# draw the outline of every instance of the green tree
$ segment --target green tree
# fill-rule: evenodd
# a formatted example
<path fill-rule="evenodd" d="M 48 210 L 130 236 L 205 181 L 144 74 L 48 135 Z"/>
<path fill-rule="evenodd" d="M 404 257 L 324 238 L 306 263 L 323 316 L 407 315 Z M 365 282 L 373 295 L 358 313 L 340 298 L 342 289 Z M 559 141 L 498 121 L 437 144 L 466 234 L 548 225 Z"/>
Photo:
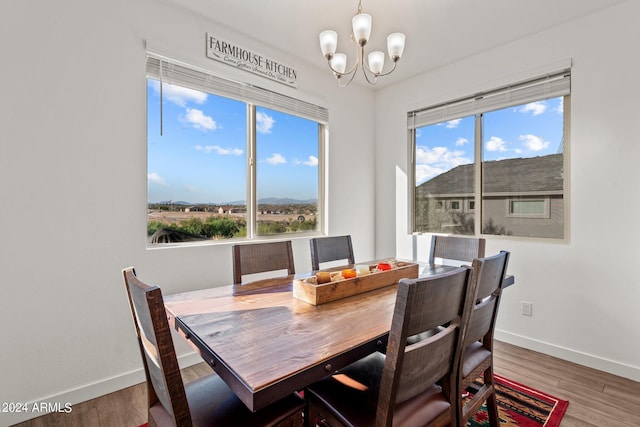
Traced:
<path fill-rule="evenodd" d="M 283 223 L 277 222 L 258 222 L 258 234 L 261 235 L 273 234 L 284 233 L 286 232 L 286 227 Z"/>
<path fill-rule="evenodd" d="M 240 224 L 236 221 L 230 218 L 218 218 L 213 216 L 206 219 L 203 228 L 204 233 L 207 237 L 226 238 L 231 238 L 235 236 L 240 230 Z"/>
<path fill-rule="evenodd" d="M 203 235 L 209 237 L 204 231 L 204 228 L 202 220 L 194 217 L 187 220 L 181 221 L 179 230 L 190 234 L 197 235 Z"/>

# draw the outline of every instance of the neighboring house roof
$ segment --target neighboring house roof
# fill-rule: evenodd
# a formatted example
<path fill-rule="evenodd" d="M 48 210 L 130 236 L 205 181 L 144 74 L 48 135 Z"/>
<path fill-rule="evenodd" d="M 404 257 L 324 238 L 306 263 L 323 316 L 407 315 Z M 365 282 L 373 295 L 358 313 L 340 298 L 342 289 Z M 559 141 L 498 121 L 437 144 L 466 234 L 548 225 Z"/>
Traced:
<path fill-rule="evenodd" d="M 510 193 L 548 192 L 558 193 L 563 191 L 563 153 L 529 158 L 518 158 L 484 162 L 483 187 L 483 194 Z M 417 187 L 418 192 L 434 195 L 441 194 L 452 194 L 471 193 L 475 192 L 474 183 L 474 164 L 469 164 L 456 167 L 425 182 Z"/>

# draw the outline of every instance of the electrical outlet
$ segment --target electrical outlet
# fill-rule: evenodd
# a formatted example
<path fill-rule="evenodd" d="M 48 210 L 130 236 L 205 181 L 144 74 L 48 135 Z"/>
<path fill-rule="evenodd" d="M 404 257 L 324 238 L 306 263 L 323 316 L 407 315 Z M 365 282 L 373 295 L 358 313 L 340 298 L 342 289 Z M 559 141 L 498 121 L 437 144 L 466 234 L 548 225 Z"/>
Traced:
<path fill-rule="evenodd" d="M 522 315 L 528 316 L 532 316 L 532 304 L 531 302 L 523 301 L 521 302 L 522 306 Z"/>

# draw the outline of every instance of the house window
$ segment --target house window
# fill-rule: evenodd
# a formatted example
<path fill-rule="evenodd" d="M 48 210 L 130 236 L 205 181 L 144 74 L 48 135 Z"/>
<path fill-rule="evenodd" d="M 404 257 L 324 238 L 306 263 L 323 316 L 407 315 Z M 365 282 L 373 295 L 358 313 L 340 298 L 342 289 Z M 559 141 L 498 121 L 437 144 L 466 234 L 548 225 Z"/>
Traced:
<path fill-rule="evenodd" d="M 323 150 L 326 132 L 326 110 L 316 106 L 305 106 L 305 102 L 282 97 L 279 103 L 277 93 L 259 94 L 271 102 L 263 102 L 250 96 L 242 96 L 229 92 L 234 82 L 226 82 L 197 70 L 150 57 L 147 64 L 147 181 L 148 189 L 147 236 L 150 245 L 187 242 L 238 239 L 252 239 L 270 235 L 317 234 L 322 231 L 323 193 Z"/>
<path fill-rule="evenodd" d="M 450 210 L 453 211 L 457 211 L 457 212 L 461 211 L 461 204 L 459 200 L 452 200 L 450 203 Z"/>
<path fill-rule="evenodd" d="M 549 218 L 549 198 L 541 199 L 523 199 L 508 199 L 507 202 L 508 210 L 507 215 L 510 217 L 537 218 Z"/>
<path fill-rule="evenodd" d="M 476 211 L 475 210 L 475 200 L 467 200 L 468 210 L 470 212 Z"/>
<path fill-rule="evenodd" d="M 570 72 L 564 72 L 443 105 L 409 113 L 408 122 L 413 148 L 412 158 L 413 184 L 410 188 L 414 214 L 411 232 L 441 232 L 471 235 L 503 235 L 563 239 L 565 235 L 565 194 L 564 165 L 567 160 L 564 148 L 567 141 L 565 125 L 569 112 Z M 451 198 L 450 210 L 444 212 L 430 209 L 432 199 Z M 467 200 L 467 208 L 464 212 L 454 204 L 454 200 Z"/>

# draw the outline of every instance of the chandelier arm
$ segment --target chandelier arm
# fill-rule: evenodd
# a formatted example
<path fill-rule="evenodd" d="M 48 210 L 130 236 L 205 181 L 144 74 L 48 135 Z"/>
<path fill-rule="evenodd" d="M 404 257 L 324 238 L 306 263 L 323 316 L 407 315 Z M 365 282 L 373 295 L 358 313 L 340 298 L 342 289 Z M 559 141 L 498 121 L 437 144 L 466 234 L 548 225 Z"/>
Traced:
<path fill-rule="evenodd" d="M 376 74 L 371 72 L 371 70 L 369 66 L 365 61 L 364 56 L 364 49 L 360 50 L 361 57 L 360 57 L 362 64 L 362 72 L 365 77 L 366 81 L 371 85 L 375 85 L 377 82 L 377 76 Z M 370 80 L 367 71 L 373 75 L 373 80 Z"/>
<path fill-rule="evenodd" d="M 357 45 L 356 52 L 356 60 L 350 70 L 345 72 L 340 72 L 334 69 L 331 65 L 331 61 L 328 59 L 327 63 L 330 69 L 334 72 L 337 79 L 338 79 L 339 87 L 345 87 L 349 85 L 353 80 L 356 74 L 358 66 L 359 66 L 361 61 L 360 57 L 362 56 L 361 52 L 363 49 L 361 46 Z M 343 84 L 341 78 L 345 76 L 350 76 L 347 82 Z"/>
<path fill-rule="evenodd" d="M 377 74 L 377 77 L 385 76 L 390 74 L 395 70 L 397 63 L 397 61 L 394 61 L 393 66 L 388 72 L 384 73 Z"/>
<path fill-rule="evenodd" d="M 353 80 L 356 74 L 355 69 L 354 71 L 351 75 L 349 79 L 345 84 L 341 83 L 341 79 L 338 78 L 339 87 L 345 87 L 349 85 Z"/>
<path fill-rule="evenodd" d="M 338 71 L 334 69 L 331 65 L 330 59 L 329 61 L 328 59 L 327 63 L 332 72 L 340 76 L 345 76 L 353 73 L 354 75 L 357 68 L 358 63 L 356 60 L 356 62 L 349 71 L 341 72 Z"/>

